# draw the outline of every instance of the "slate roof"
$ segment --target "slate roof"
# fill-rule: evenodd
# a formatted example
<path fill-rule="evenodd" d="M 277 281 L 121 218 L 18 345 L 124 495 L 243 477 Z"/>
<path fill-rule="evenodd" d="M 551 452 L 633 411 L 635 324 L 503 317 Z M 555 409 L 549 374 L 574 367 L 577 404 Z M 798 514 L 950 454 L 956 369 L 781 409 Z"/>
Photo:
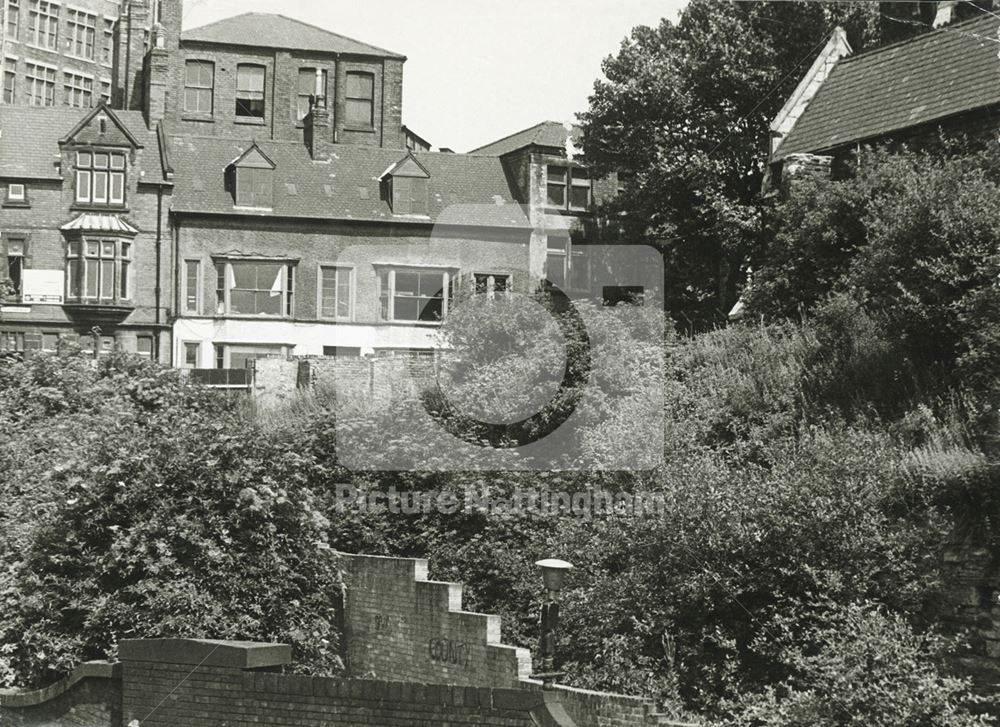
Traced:
<path fill-rule="evenodd" d="M 574 125 L 569 131 L 563 123 L 552 121 L 544 121 L 531 127 L 470 151 L 469 154 L 478 155 L 501 156 L 513 151 L 530 146 L 538 146 L 565 149 L 567 137 L 571 138 L 575 146 L 580 147 L 582 138 L 582 131 L 579 126 Z"/>
<path fill-rule="evenodd" d="M 839 61 L 773 156 L 775 161 L 793 153 L 825 151 L 849 143 L 854 143 L 1000 102 L 1000 45 L 997 41 L 1000 18 L 983 15 L 971 20 L 952 25 L 891 45 Z"/>
<path fill-rule="evenodd" d="M 290 49 L 331 53 L 373 56 L 406 60 L 404 56 L 279 14 L 259 13 L 250 12 L 217 21 L 210 24 L 182 32 L 181 42 L 200 42 L 257 47 Z"/>
<path fill-rule="evenodd" d="M 58 165 L 60 152 L 59 141 L 75 128 L 79 122 L 94 110 L 65 107 L 36 107 L 0 105 L 0 177 L 61 180 L 62 176 Z M 144 147 L 139 169 L 145 173 L 144 181 L 159 181 L 165 178 L 155 129 L 147 129 L 142 112 L 136 111 L 116 111 L 114 113 Z"/>
<path fill-rule="evenodd" d="M 383 198 L 379 177 L 388 169 L 407 156 L 407 150 L 345 145 L 334 146 L 331 156 L 321 161 L 313 161 L 302 142 L 257 140 L 257 145 L 275 164 L 273 183 L 273 208 L 269 211 L 235 209 L 233 195 L 225 186 L 225 169 L 251 145 L 252 141 L 214 137 L 174 136 L 171 140 L 171 157 L 175 171 L 175 190 L 172 207 L 175 213 L 241 214 L 322 219 L 462 224 L 507 227 L 523 227 L 527 224 L 522 206 L 516 204 L 499 158 L 432 152 L 412 152 L 413 157 L 428 171 L 429 216 L 393 215 L 389 202 Z"/>

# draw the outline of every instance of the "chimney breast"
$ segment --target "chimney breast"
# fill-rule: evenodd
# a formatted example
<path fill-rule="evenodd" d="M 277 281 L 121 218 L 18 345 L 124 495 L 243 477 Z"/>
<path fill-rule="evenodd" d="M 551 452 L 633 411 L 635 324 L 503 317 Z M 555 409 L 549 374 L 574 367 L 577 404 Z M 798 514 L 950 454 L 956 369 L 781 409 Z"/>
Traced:
<path fill-rule="evenodd" d="M 332 141 L 330 123 L 330 117 L 325 98 L 317 95 L 312 102 L 310 112 L 304 119 L 305 141 L 311 157 L 315 159 L 328 157 L 332 151 Z"/>

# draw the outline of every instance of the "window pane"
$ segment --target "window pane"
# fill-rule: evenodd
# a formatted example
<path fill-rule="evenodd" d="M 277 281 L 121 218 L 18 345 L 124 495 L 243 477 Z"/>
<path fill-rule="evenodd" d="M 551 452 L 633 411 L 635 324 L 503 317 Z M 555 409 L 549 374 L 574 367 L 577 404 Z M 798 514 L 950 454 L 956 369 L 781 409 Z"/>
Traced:
<path fill-rule="evenodd" d="M 68 295 L 72 298 L 79 298 L 80 294 L 80 261 L 77 259 L 72 259 L 68 261 L 67 269 L 68 283 Z"/>
<path fill-rule="evenodd" d="M 124 202 L 124 175 L 120 173 L 111 173 L 111 188 L 110 201 L 116 203 L 120 203 Z"/>
<path fill-rule="evenodd" d="M 200 263 L 196 260 L 188 260 L 185 264 L 186 285 L 185 286 L 185 307 L 187 311 L 197 312 L 198 307 L 199 275 Z"/>
<path fill-rule="evenodd" d="M 561 207 L 565 206 L 565 186 L 551 183 L 547 185 L 547 205 L 555 207 Z"/>
<path fill-rule="evenodd" d="M 546 277 L 551 283 L 560 288 L 565 288 L 565 273 L 564 268 L 566 257 L 560 254 L 553 254 L 551 253 L 547 255 L 546 270 Z"/>
<path fill-rule="evenodd" d="M 265 69 L 260 66 L 240 65 L 238 68 L 238 84 L 237 89 L 241 92 L 247 92 L 254 95 L 259 94 L 262 96 L 264 88 Z"/>
<path fill-rule="evenodd" d="M 346 103 L 346 120 L 348 124 L 358 126 L 370 126 L 372 123 L 372 105 L 371 101 L 363 100 L 348 99 Z"/>
<path fill-rule="evenodd" d="M 96 153 L 93 157 L 93 167 L 100 169 L 107 169 L 109 165 L 109 155 L 106 153 Z"/>
<path fill-rule="evenodd" d="M 111 168 L 115 170 L 123 170 L 125 167 L 125 159 L 124 155 L 120 154 L 112 154 L 110 158 Z"/>
<path fill-rule="evenodd" d="M 100 264 L 100 271 L 101 279 L 100 283 L 101 299 L 112 299 L 114 296 L 114 270 L 115 264 L 113 260 L 102 260 Z"/>
<path fill-rule="evenodd" d="M 129 278 L 130 270 L 130 264 L 126 261 L 122 261 L 120 264 L 120 274 L 119 297 L 123 299 L 127 299 L 130 297 L 129 290 L 129 286 L 130 282 Z"/>
<path fill-rule="evenodd" d="M 79 202 L 85 202 L 90 201 L 90 186 L 91 176 L 89 171 L 78 171 L 76 177 L 76 185 L 77 189 L 76 194 L 76 200 Z"/>
<path fill-rule="evenodd" d="M 108 172 L 93 172 L 93 191 L 92 202 L 107 202 L 107 196 Z"/>
<path fill-rule="evenodd" d="M 303 68 L 299 70 L 298 79 L 298 93 L 304 95 L 309 95 L 315 92 L 316 73 L 314 68 Z"/>
<path fill-rule="evenodd" d="M 98 288 L 98 266 L 97 261 L 91 260 L 85 260 L 85 273 L 86 283 L 85 288 L 87 297 L 92 298 L 97 298 Z"/>
<path fill-rule="evenodd" d="M 575 209 L 587 209 L 590 205 L 590 190 L 589 186 L 585 187 L 575 185 L 571 188 L 570 195 L 570 206 Z"/>

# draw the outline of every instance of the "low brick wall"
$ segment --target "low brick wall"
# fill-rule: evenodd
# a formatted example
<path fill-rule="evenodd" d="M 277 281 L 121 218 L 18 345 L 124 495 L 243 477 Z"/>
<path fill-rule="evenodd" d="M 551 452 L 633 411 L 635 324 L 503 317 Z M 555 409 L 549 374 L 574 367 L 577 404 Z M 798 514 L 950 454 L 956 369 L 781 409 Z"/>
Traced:
<path fill-rule="evenodd" d="M 117 727 L 121 724 L 121 666 L 102 662 L 89 662 L 81 665 L 69 677 L 41 690 L 33 691 L 0 691 L 0 725 L 7 727 Z"/>

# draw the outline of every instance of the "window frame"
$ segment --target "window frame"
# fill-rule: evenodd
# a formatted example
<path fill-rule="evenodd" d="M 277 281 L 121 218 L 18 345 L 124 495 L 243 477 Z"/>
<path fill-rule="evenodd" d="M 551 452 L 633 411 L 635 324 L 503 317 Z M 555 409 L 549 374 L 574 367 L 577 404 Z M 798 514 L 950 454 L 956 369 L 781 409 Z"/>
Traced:
<path fill-rule="evenodd" d="M 74 58 L 91 61 L 96 61 L 97 20 L 98 16 L 85 10 L 68 6 L 66 21 L 67 35 L 66 39 L 67 55 Z M 82 47 L 82 54 L 76 51 Z"/>
<path fill-rule="evenodd" d="M 255 166 L 236 166 L 233 171 L 234 176 L 233 183 L 234 206 L 238 208 L 272 210 L 274 197 L 274 169 Z M 251 187 L 249 200 L 245 195 L 247 183 Z M 248 182 L 247 179 L 254 180 Z"/>
<path fill-rule="evenodd" d="M 204 281 L 202 260 L 194 258 L 184 258 L 181 273 L 181 287 L 180 292 L 181 300 L 180 309 L 187 314 L 200 315 L 203 309 L 203 295 Z M 191 287 L 192 281 L 190 273 L 190 267 L 193 263 L 195 267 L 194 288 L 194 303 L 192 307 Z"/>
<path fill-rule="evenodd" d="M 4 253 L 5 279 L 10 280 L 14 286 L 13 299 L 20 302 L 23 296 L 24 280 L 28 247 L 28 235 L 11 234 L 5 235 L 3 249 Z M 17 275 L 15 280 L 13 272 L 16 266 Z M 15 267 L 14 260 L 18 261 Z"/>
<path fill-rule="evenodd" d="M 267 66 L 257 63 L 237 63 L 234 119 L 238 122 L 245 123 L 266 124 L 267 112 L 266 94 L 267 88 Z M 252 89 L 242 89 L 241 86 L 243 73 L 250 70 L 260 71 L 260 91 Z M 252 113 L 241 113 L 241 102 L 245 105 L 247 101 L 260 101 L 260 114 L 253 113 L 249 106 L 244 107 Z M 241 94 L 259 94 L 259 98 L 241 98 Z"/>
<path fill-rule="evenodd" d="M 306 66 L 299 68 L 296 78 L 296 87 L 294 96 L 293 105 L 296 121 L 299 124 L 303 124 L 306 117 L 311 109 L 312 100 L 316 97 L 315 91 L 316 79 L 317 73 L 321 74 L 322 79 L 321 83 L 323 92 L 323 98 L 327 95 L 329 82 L 328 69 L 317 67 L 310 67 Z M 310 93 L 304 95 L 301 85 L 304 72 L 311 72 L 312 76 L 312 88 Z M 304 98 L 306 101 L 306 111 L 303 115 L 301 105 Z"/>
<path fill-rule="evenodd" d="M 30 60 L 26 60 L 24 78 L 27 94 L 28 105 L 39 107 L 55 107 L 55 93 L 57 82 L 57 68 L 48 64 Z M 35 99 L 41 99 L 42 103 L 36 103 Z"/>
<path fill-rule="evenodd" d="M 64 89 L 63 100 L 63 105 L 75 108 L 89 108 L 93 106 L 94 94 L 94 78 L 90 75 L 71 70 L 63 70 L 63 85 Z M 71 102 L 80 96 L 81 103 L 77 104 Z"/>
<path fill-rule="evenodd" d="M 26 336 L 24 331 L 9 329 L 0 329 L 0 357 L 9 356 L 22 358 L 26 352 Z M 9 345 L 13 341 L 13 346 Z"/>
<path fill-rule="evenodd" d="M 202 341 L 181 340 L 180 343 L 180 353 L 179 368 L 188 370 L 200 368 Z M 191 347 L 193 347 L 195 358 L 194 364 L 190 365 L 188 361 L 188 357 Z"/>
<path fill-rule="evenodd" d="M 74 150 L 75 157 L 73 166 L 75 183 L 74 194 L 74 204 L 80 206 L 123 209 L 127 204 L 127 152 L 119 148 L 89 147 Z M 97 196 L 96 191 L 98 187 L 97 180 L 101 178 L 97 175 L 105 175 L 103 199 Z M 101 155 L 105 155 L 109 158 L 106 166 L 100 166 L 97 158 Z M 114 195 L 116 184 L 120 187 L 120 195 L 116 199 Z M 91 161 L 83 163 L 83 155 L 89 155 Z M 115 160 L 121 160 L 121 167 L 115 167 Z M 86 194 L 82 193 L 86 188 Z"/>
<path fill-rule="evenodd" d="M 216 278 L 216 296 L 215 317 L 242 317 L 272 319 L 288 319 L 294 317 L 294 313 L 297 261 L 262 257 L 253 257 L 249 258 L 213 258 Z M 284 267 L 281 296 L 281 314 L 253 313 L 233 311 L 232 302 L 232 290 L 251 291 L 255 294 L 264 292 L 265 288 L 237 288 L 236 283 L 236 275 L 231 266 L 247 263 L 261 265 L 276 265 Z"/>
<path fill-rule="evenodd" d="M 30 201 L 28 195 L 28 188 L 26 183 L 22 182 L 9 182 L 5 184 L 3 206 L 20 207 L 26 207 L 30 206 Z M 15 194 L 15 188 L 20 188 L 20 194 Z"/>
<path fill-rule="evenodd" d="M 593 205 L 593 181 L 587 168 L 583 166 L 553 163 L 546 165 L 546 192 L 545 205 L 547 209 L 575 212 L 587 212 L 591 210 Z M 574 203 L 574 190 L 586 189 L 587 201 L 583 207 Z M 559 190 L 563 200 L 558 203 L 552 201 L 552 192 L 555 188 Z M 558 171 L 561 175 L 555 176 Z"/>
<path fill-rule="evenodd" d="M 458 278 L 459 270 L 453 267 L 409 265 L 386 265 L 376 265 L 377 296 L 379 303 L 378 312 L 380 322 L 424 326 L 439 325 L 447 319 L 454 292 L 454 282 Z M 396 276 L 398 272 L 424 274 L 440 274 L 442 285 L 439 291 L 441 295 L 441 314 L 439 319 L 431 320 L 422 320 L 419 316 L 415 319 L 398 317 L 396 309 L 397 299 L 411 300 L 415 298 L 433 300 L 439 296 L 425 296 L 400 294 L 396 286 Z M 420 307 L 420 314 L 426 306 L 425 304 Z M 383 283 L 383 273 L 386 279 Z"/>
<path fill-rule="evenodd" d="M 390 177 L 390 202 L 393 214 L 402 215 L 417 215 L 427 217 L 429 208 L 428 179 L 422 176 L 394 175 Z M 402 190 L 404 185 L 407 193 L 405 200 L 401 199 Z M 406 180 L 405 185 L 399 184 Z"/>
<path fill-rule="evenodd" d="M 107 16 L 101 16 L 102 39 L 100 64 L 106 67 L 113 67 L 115 52 L 115 36 L 117 20 Z"/>
<path fill-rule="evenodd" d="M 501 293 L 504 297 L 508 298 L 512 297 L 514 288 L 514 278 L 513 274 L 507 272 L 495 271 L 486 272 L 482 271 L 474 271 L 470 277 L 471 292 L 475 295 L 480 294 L 480 278 L 484 278 L 485 288 L 483 292 L 488 300 L 493 300 L 497 298 L 497 293 Z M 504 287 L 501 291 L 496 288 L 496 278 L 504 278 L 506 282 Z"/>
<path fill-rule="evenodd" d="M 209 117 L 214 115 L 215 67 L 215 62 L 209 59 L 189 58 L 184 61 L 184 83 L 183 114 Z M 208 85 L 197 85 L 190 83 L 189 74 L 189 69 L 196 66 L 200 69 L 207 68 L 210 74 Z M 189 93 L 193 91 L 198 99 L 207 91 L 208 99 L 208 110 L 202 110 L 200 100 L 193 109 L 189 105 Z M 199 82 L 203 81 L 199 69 Z"/>
<path fill-rule="evenodd" d="M 347 128 L 361 130 L 374 130 L 375 90 L 375 72 L 366 70 L 348 70 L 345 74 L 344 115 L 344 123 Z M 352 92 L 352 79 L 364 79 L 370 81 L 371 85 L 370 96 L 366 97 Z M 367 121 L 357 121 L 352 110 L 352 104 L 365 103 L 368 109 Z"/>
<path fill-rule="evenodd" d="M 5 0 L 6 11 L 3 32 L 5 37 L 14 41 L 18 41 L 21 24 L 21 0 Z"/>
<path fill-rule="evenodd" d="M 15 68 L 11 68 L 5 65 L 13 60 L 9 57 L 5 59 L 4 73 L 2 81 L 2 102 L 5 104 L 12 104 L 16 103 L 17 72 Z"/>
<path fill-rule="evenodd" d="M 28 23 L 27 29 L 29 36 L 27 43 L 37 48 L 45 50 L 58 52 L 58 33 L 60 4 L 49 0 L 29 0 Z M 43 38 L 47 42 L 42 42 Z"/>
<path fill-rule="evenodd" d="M 68 240 L 66 249 L 65 300 L 72 303 L 100 305 L 131 305 L 135 293 L 134 272 L 135 268 L 134 240 L 129 237 L 84 234 Z M 114 244 L 114 252 L 110 256 L 106 250 L 109 244 Z M 94 295 L 90 294 L 92 270 Z M 112 277 L 110 284 L 106 277 L 110 269 Z M 95 246 L 96 253 L 90 253 L 91 245 Z M 104 293 L 110 285 L 110 295 Z"/>
<path fill-rule="evenodd" d="M 356 265 L 332 262 L 326 263 L 317 263 L 317 318 L 320 319 L 350 322 L 354 320 L 356 305 Z M 334 289 L 334 315 L 326 315 L 324 304 L 324 292 L 326 288 L 324 274 L 326 270 L 335 270 Z M 348 310 L 345 315 L 340 315 L 336 312 L 339 305 L 339 291 L 341 284 L 340 275 L 346 272 L 347 282 L 347 306 Z"/>
<path fill-rule="evenodd" d="M 569 292 L 586 292 L 590 290 L 590 258 L 586 254 L 586 246 L 577 241 L 570 235 L 550 235 L 546 238 L 546 257 L 545 280 L 561 290 Z M 561 271 L 560 272 L 561 282 L 551 278 L 550 261 L 554 259 L 560 260 Z M 576 285 L 577 279 L 575 270 L 578 266 L 589 281 L 586 286 Z M 552 247 L 552 240 L 565 240 L 565 245 L 561 247 Z"/>

